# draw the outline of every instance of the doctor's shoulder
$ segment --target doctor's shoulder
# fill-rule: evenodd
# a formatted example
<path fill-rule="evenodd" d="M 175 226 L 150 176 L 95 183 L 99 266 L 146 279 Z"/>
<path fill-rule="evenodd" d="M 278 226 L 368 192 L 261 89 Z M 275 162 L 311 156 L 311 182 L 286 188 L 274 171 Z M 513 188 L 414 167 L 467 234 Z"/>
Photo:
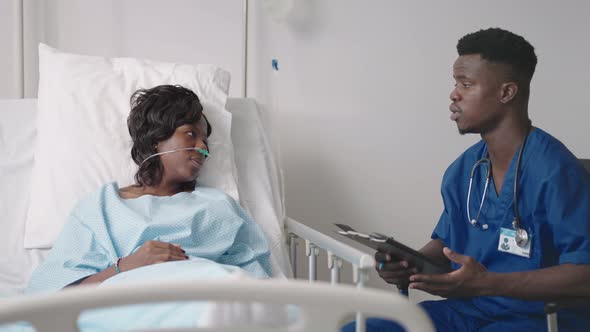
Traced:
<path fill-rule="evenodd" d="M 588 178 L 589 174 L 578 159 L 568 148 L 565 144 L 555 137 L 539 128 L 534 131 L 539 142 L 536 149 L 531 154 L 531 158 L 530 162 L 534 165 L 540 166 L 542 165 L 545 167 L 536 167 L 537 170 L 544 170 L 546 174 L 538 174 L 537 176 L 544 178 L 568 176 L 574 176 L 580 178 Z"/>

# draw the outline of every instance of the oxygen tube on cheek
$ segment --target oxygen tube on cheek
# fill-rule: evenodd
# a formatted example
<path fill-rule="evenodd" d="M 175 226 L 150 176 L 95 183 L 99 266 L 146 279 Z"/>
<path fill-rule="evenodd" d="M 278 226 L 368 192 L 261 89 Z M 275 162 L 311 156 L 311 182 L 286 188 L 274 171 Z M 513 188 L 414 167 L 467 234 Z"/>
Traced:
<path fill-rule="evenodd" d="M 171 150 L 153 154 L 144 159 L 140 165 L 140 167 L 148 160 L 153 157 L 166 154 L 182 151 L 192 150 L 196 150 L 198 152 L 206 158 L 209 156 L 209 151 L 201 148 L 190 147 L 192 148 L 184 148 Z"/>

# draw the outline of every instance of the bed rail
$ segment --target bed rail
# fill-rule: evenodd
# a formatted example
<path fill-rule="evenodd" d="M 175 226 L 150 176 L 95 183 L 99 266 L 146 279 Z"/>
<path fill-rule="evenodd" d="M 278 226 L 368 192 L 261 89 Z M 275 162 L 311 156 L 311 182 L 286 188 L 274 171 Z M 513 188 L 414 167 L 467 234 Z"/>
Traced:
<path fill-rule="evenodd" d="M 340 280 L 340 270 L 342 266 L 342 261 L 349 262 L 353 267 L 353 280 L 356 284 L 357 288 L 363 288 L 368 280 L 369 271 L 375 268 L 375 261 L 373 257 L 342 242 L 336 240 L 291 218 L 287 217 L 285 221 L 285 226 L 287 231 L 290 250 L 290 260 L 293 271 L 293 275 L 297 276 L 297 263 L 296 240 L 300 237 L 305 240 L 309 266 L 309 282 L 317 280 L 317 257 L 320 249 L 326 250 L 328 255 L 328 267 L 331 272 L 331 284 L 337 284 Z M 364 332 L 365 328 L 364 323 L 365 319 L 361 312 L 357 312 L 356 321 L 360 323 L 356 325 L 356 332 Z"/>
<path fill-rule="evenodd" d="M 28 296 L 0 301 L 0 324 L 18 321 L 28 321 L 39 331 L 78 331 L 77 318 L 83 310 L 132 304 L 177 301 L 208 301 L 253 302 L 271 304 L 274 309 L 280 304 L 292 304 L 298 306 L 302 319 L 290 327 L 280 324 L 273 327 L 249 326 L 226 326 L 216 329 L 211 327 L 191 330 L 202 331 L 239 331 L 243 332 L 286 331 L 338 331 L 347 315 L 358 310 L 372 315 L 395 320 L 409 331 L 434 331 L 426 313 L 419 307 L 400 295 L 374 289 L 361 289 L 348 285 L 331 285 L 319 282 L 312 284 L 302 281 L 287 281 L 275 279 L 266 280 L 243 280 L 238 283 L 232 280 L 193 282 L 189 281 L 166 283 L 143 282 L 134 284 L 106 286 L 107 287 L 81 286 L 51 294 Z"/>

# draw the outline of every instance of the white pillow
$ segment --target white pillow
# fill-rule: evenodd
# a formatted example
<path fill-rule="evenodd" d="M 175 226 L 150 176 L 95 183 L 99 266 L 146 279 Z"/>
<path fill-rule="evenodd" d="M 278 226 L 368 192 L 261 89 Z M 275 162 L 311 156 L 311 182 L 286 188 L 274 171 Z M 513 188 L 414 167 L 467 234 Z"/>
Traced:
<path fill-rule="evenodd" d="M 40 72 L 37 125 L 37 143 L 32 177 L 30 202 L 27 216 L 24 241 L 25 248 L 50 248 L 58 235 L 70 211 L 81 197 L 109 181 L 118 181 L 120 186 L 131 185 L 137 167 L 130 157 L 131 141 L 126 124 L 126 120 L 130 109 L 130 97 L 134 91 L 163 84 L 178 84 L 193 90 L 199 97 L 213 129 L 209 142 L 211 153 L 202 170 L 198 181 L 201 185 L 219 188 L 238 201 L 237 174 L 230 134 L 231 128 L 231 115 L 225 108 L 230 79 L 229 73 L 213 65 L 187 65 L 149 61 L 130 58 L 110 58 L 63 53 L 46 45 L 39 44 L 39 68 Z"/>

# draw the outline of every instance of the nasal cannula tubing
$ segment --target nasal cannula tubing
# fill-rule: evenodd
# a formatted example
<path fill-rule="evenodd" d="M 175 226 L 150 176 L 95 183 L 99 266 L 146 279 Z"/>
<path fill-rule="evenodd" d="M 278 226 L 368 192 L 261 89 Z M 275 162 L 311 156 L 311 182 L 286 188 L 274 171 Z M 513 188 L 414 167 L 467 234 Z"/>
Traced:
<path fill-rule="evenodd" d="M 182 151 L 191 150 L 195 150 L 205 157 L 209 157 L 209 153 L 207 150 L 200 148 L 191 147 L 187 148 L 184 148 L 171 150 L 153 154 L 146 158 L 140 165 L 140 166 L 148 160 L 153 157 L 166 154 Z"/>

